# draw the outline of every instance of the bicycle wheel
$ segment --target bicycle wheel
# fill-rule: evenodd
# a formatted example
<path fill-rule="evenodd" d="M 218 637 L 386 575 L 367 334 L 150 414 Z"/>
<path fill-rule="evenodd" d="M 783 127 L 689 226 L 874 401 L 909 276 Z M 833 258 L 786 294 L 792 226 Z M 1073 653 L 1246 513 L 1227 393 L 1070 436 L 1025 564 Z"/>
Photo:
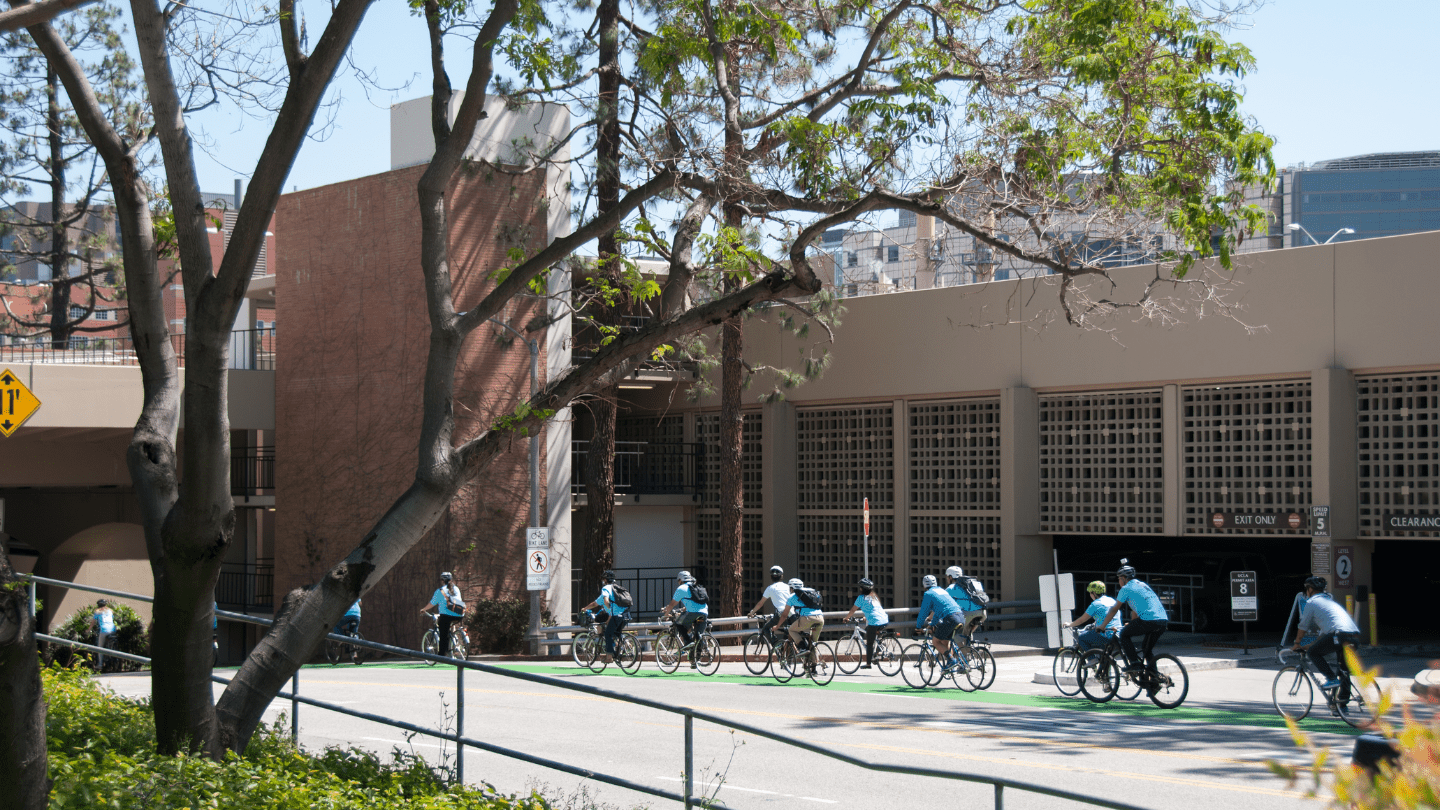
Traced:
<path fill-rule="evenodd" d="M 816 642 L 815 647 L 815 662 L 808 672 L 810 679 L 817 685 L 824 686 L 831 682 L 835 675 L 838 664 L 834 648 L 827 642 Z"/>
<path fill-rule="evenodd" d="M 1143 690 L 1141 685 L 1137 678 L 1131 675 L 1127 675 L 1122 669 L 1118 677 L 1116 692 L 1116 697 L 1123 701 L 1132 701 L 1138 698 Z"/>
<path fill-rule="evenodd" d="M 1081 692 L 1078 677 L 1081 654 L 1076 647 L 1065 647 L 1058 652 L 1052 664 L 1052 675 L 1055 686 L 1064 696 L 1075 696 Z"/>
<path fill-rule="evenodd" d="M 589 669 L 596 674 L 602 673 L 606 668 L 608 664 L 605 651 L 603 635 L 595 634 L 591 636 L 590 645 L 592 649 L 588 665 Z"/>
<path fill-rule="evenodd" d="M 849 675 L 857 672 L 863 659 L 864 653 L 864 643 L 852 635 L 836 642 L 836 648 L 835 652 L 837 656 L 836 666 L 845 674 Z"/>
<path fill-rule="evenodd" d="M 1093 702 L 1104 703 L 1115 697 L 1120 679 L 1120 671 L 1115 661 L 1096 649 L 1084 654 L 1079 665 L 1079 676 L 1077 680 L 1085 696 Z"/>
<path fill-rule="evenodd" d="M 1178 658 L 1170 654 L 1160 654 L 1155 657 L 1156 689 L 1150 696 L 1151 702 L 1162 708 L 1171 709 L 1180 707 L 1188 693 L 1188 673 Z"/>
<path fill-rule="evenodd" d="M 1272 684 L 1272 702 L 1279 714 L 1287 719 L 1298 722 L 1307 717 L 1313 706 L 1314 694 L 1314 687 L 1306 673 L 1295 666 L 1286 666 L 1278 672 Z"/>
<path fill-rule="evenodd" d="M 368 649 L 354 644 L 347 645 L 349 654 L 351 661 L 354 665 L 362 665 L 368 656 Z M 354 640 L 364 641 L 363 637 L 357 630 L 350 635 Z"/>
<path fill-rule="evenodd" d="M 578 633 L 574 636 L 572 642 L 572 659 L 577 666 L 589 668 L 594 653 L 593 642 L 594 636 L 589 630 Z"/>
<path fill-rule="evenodd" d="M 877 642 L 874 658 L 874 663 L 885 676 L 894 676 L 901 671 L 902 649 L 899 639 L 895 636 L 890 635 L 880 638 Z"/>
<path fill-rule="evenodd" d="M 432 628 L 425 633 L 422 639 L 421 651 L 430 655 L 438 655 L 439 645 L 439 634 L 437 630 Z M 425 663 L 430 666 L 434 666 L 436 662 L 433 660 L 426 659 Z"/>
<path fill-rule="evenodd" d="M 763 675 L 771 665 L 774 653 L 771 645 L 767 639 L 758 632 L 751 634 L 745 638 L 743 646 L 743 657 L 747 670 L 754 675 Z"/>
<path fill-rule="evenodd" d="M 681 644 L 677 635 L 672 632 L 666 632 L 656 640 L 654 652 L 658 668 L 667 673 L 674 673 L 679 665 Z"/>
<path fill-rule="evenodd" d="M 919 644 L 912 644 L 904 649 L 901 664 L 901 674 L 907 685 L 916 689 L 925 688 L 929 683 L 932 675 L 937 667 L 933 651 Z"/>
<path fill-rule="evenodd" d="M 468 659 L 468 635 L 461 631 L 453 631 L 451 636 L 450 653 L 450 657 L 462 661 Z"/>
<path fill-rule="evenodd" d="M 797 669 L 803 668 L 797 661 L 798 654 L 792 641 L 787 639 L 775 648 L 771 672 L 778 682 L 785 683 L 789 681 L 795 676 Z"/>
<path fill-rule="evenodd" d="M 1377 719 L 1374 714 L 1379 708 L 1381 696 L 1378 686 L 1373 682 L 1366 687 L 1351 678 L 1351 694 L 1349 700 L 1343 704 L 1336 701 L 1336 707 L 1340 716 L 1348 724 L 1356 728 L 1368 728 L 1374 724 Z"/>
<path fill-rule="evenodd" d="M 620 669 L 627 674 L 632 675 L 639 671 L 641 660 L 639 645 L 634 635 L 623 632 L 616 643 L 616 662 Z"/>
<path fill-rule="evenodd" d="M 713 675 L 717 672 L 721 662 L 721 649 L 715 638 L 708 633 L 701 636 L 697 645 L 696 654 L 697 670 L 707 676 Z"/>
<path fill-rule="evenodd" d="M 992 653 L 987 648 L 972 648 L 969 654 L 970 669 L 965 673 L 969 681 L 978 691 L 988 689 L 994 682 L 996 675 L 996 663 Z"/>
<path fill-rule="evenodd" d="M 339 663 L 343 652 L 342 648 L 343 642 L 327 638 L 325 642 L 325 652 L 328 662 L 333 665 Z"/>

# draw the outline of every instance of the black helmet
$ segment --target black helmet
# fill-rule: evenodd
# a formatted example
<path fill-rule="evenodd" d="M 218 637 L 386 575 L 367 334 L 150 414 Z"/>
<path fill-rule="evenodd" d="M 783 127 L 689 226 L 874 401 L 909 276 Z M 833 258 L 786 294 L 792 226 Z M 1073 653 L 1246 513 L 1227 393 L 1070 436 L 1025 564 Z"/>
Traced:
<path fill-rule="evenodd" d="M 1304 586 L 1321 593 L 1326 591 L 1328 584 L 1327 580 L 1323 577 L 1317 576 L 1311 576 L 1304 581 Z"/>
<path fill-rule="evenodd" d="M 603 574 L 603 578 L 605 582 L 609 583 L 617 581 L 617 576 L 613 570 L 606 570 Z"/>
<path fill-rule="evenodd" d="M 859 588 L 864 592 L 868 592 L 874 589 L 874 584 L 872 580 L 868 578 L 861 578 L 858 583 Z"/>
<path fill-rule="evenodd" d="M 773 581 L 781 581 L 784 577 L 784 571 L 782 567 L 778 565 L 773 565 L 770 569 L 770 574 Z"/>
<path fill-rule="evenodd" d="M 1121 566 L 1117 571 L 1117 577 L 1123 577 L 1131 579 L 1135 578 L 1136 574 L 1136 569 L 1132 566 L 1128 564 L 1128 558 L 1122 558 L 1121 562 Z"/>

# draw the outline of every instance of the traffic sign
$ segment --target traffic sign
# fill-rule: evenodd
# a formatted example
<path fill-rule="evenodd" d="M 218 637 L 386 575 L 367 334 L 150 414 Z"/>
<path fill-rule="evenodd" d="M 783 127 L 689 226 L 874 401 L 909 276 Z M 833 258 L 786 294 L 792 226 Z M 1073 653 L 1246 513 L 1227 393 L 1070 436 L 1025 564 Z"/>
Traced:
<path fill-rule="evenodd" d="M 1258 583 L 1256 571 L 1232 571 L 1230 576 L 1231 592 L 1231 621 L 1244 622 L 1255 621 L 1258 617 Z"/>
<path fill-rule="evenodd" d="M 10 369 L 4 369 L 0 374 L 0 434 L 8 438 L 27 420 L 37 411 L 41 404 L 37 397 L 30 391 Z"/>
<path fill-rule="evenodd" d="M 1335 586 L 1342 588 L 1348 588 L 1352 586 L 1352 582 L 1354 562 L 1354 549 L 1350 546 L 1336 546 L 1336 553 L 1334 570 L 1336 579 Z"/>
<path fill-rule="evenodd" d="M 526 572 L 527 590 L 532 591 L 548 590 L 550 586 L 550 529 L 546 527 L 527 527 L 526 532 Z"/>
<path fill-rule="evenodd" d="M 1311 537 L 1331 537 L 1329 519 L 1330 507 L 1328 505 L 1311 507 Z"/>

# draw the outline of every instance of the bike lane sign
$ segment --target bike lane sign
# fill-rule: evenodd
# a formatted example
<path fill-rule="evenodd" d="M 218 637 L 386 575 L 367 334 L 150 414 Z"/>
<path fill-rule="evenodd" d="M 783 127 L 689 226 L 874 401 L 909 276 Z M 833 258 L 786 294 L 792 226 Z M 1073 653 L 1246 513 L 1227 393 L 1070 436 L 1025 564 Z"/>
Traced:
<path fill-rule="evenodd" d="M 548 527 L 529 527 L 526 531 L 526 547 L 525 556 L 527 591 L 549 590 L 550 585 L 550 533 Z"/>

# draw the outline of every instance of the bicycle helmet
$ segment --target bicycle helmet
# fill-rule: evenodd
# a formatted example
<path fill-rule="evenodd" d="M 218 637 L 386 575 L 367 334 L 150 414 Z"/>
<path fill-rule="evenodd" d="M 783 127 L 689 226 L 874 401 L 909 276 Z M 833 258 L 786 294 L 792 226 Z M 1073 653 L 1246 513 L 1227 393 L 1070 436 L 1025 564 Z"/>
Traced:
<path fill-rule="evenodd" d="M 1090 582 L 1086 589 L 1088 593 L 1099 595 L 1103 595 L 1107 589 L 1106 583 L 1098 580 Z"/>
<path fill-rule="evenodd" d="M 677 576 L 677 581 L 685 583 L 692 583 L 696 581 L 689 571 L 685 570 L 681 570 Z"/>
<path fill-rule="evenodd" d="M 795 589 L 802 588 L 803 584 L 802 580 L 798 578 L 792 578 L 787 583 L 790 588 Z"/>
<path fill-rule="evenodd" d="M 1117 576 L 1133 579 L 1136 575 L 1136 569 L 1132 566 L 1128 564 L 1128 558 L 1122 558 L 1121 563 L 1122 563 L 1121 567 L 1117 570 Z"/>
<path fill-rule="evenodd" d="M 449 572 L 442 572 L 440 576 L 442 581 L 449 582 L 453 580 L 453 575 Z"/>
<path fill-rule="evenodd" d="M 613 570 L 608 570 L 604 572 L 603 577 L 604 581 L 608 583 L 614 583 L 618 578 Z"/>
<path fill-rule="evenodd" d="M 953 566 L 953 565 L 946 569 L 945 573 L 948 578 L 952 580 L 958 580 L 963 574 L 962 569 L 958 566 Z"/>
<path fill-rule="evenodd" d="M 931 575 L 925 575 L 922 579 L 922 587 L 927 589 L 932 588 L 937 586 L 937 580 L 935 576 Z"/>
<path fill-rule="evenodd" d="M 868 578 L 863 578 L 857 583 L 862 592 L 868 592 L 874 589 L 874 582 Z"/>
<path fill-rule="evenodd" d="M 775 565 L 770 568 L 770 573 L 772 580 L 778 582 L 784 578 L 784 572 L 782 567 L 778 565 Z"/>
<path fill-rule="evenodd" d="M 1327 580 L 1323 577 L 1317 576 L 1311 576 L 1304 581 L 1304 586 L 1314 590 L 1318 593 L 1322 593 L 1326 591 L 1328 584 Z"/>

